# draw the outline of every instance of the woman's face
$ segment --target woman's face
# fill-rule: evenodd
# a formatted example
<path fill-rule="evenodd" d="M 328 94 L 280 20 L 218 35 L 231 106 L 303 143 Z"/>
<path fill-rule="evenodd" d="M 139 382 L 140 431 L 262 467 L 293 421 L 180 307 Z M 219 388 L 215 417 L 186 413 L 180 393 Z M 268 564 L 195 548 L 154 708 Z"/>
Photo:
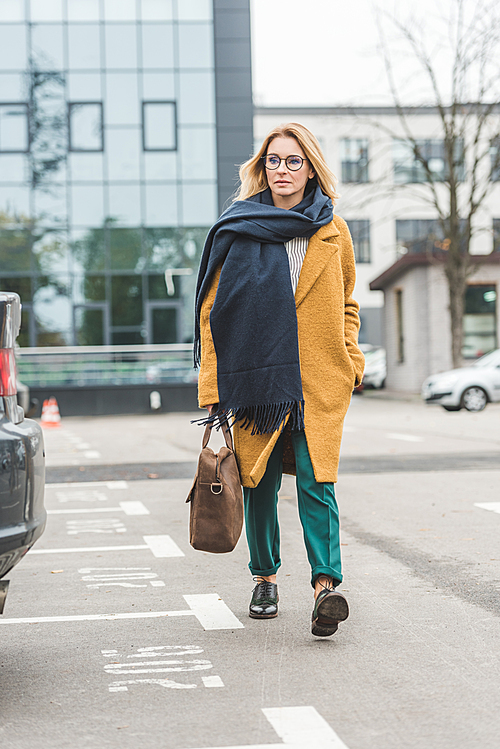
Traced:
<path fill-rule="evenodd" d="M 302 201 L 307 182 L 316 175 L 307 159 L 299 170 L 293 171 L 288 168 L 285 161 L 289 156 L 299 156 L 306 159 L 306 155 L 297 141 L 293 138 L 277 137 L 270 142 L 267 151 L 267 156 L 273 154 L 278 156 L 281 160 L 279 167 L 275 169 L 266 169 L 266 175 L 275 206 L 287 209 L 293 208 Z"/>

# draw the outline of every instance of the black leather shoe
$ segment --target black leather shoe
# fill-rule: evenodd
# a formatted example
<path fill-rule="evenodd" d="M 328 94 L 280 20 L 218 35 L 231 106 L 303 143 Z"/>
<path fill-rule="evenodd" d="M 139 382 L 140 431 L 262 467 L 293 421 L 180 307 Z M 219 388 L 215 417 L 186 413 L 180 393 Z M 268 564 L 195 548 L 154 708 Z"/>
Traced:
<path fill-rule="evenodd" d="M 278 602 L 279 598 L 277 584 L 266 581 L 262 581 L 255 586 L 249 608 L 249 616 L 253 618 L 266 619 L 277 617 L 278 612 Z"/>
<path fill-rule="evenodd" d="M 347 601 L 344 595 L 334 589 L 325 589 L 317 596 L 312 615 L 312 634 L 321 637 L 331 636 L 337 631 L 339 622 L 348 618 L 349 614 L 349 609 Z"/>

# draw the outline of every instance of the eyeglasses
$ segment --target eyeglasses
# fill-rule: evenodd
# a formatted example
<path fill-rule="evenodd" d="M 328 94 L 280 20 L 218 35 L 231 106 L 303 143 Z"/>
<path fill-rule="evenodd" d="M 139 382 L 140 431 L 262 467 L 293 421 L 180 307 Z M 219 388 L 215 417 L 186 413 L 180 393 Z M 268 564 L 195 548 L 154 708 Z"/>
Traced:
<path fill-rule="evenodd" d="M 277 154 L 268 154 L 260 158 L 264 161 L 265 168 L 271 170 L 275 170 L 279 168 L 283 160 L 287 168 L 291 171 L 295 171 L 300 170 L 304 162 L 309 160 L 296 155 L 291 155 L 282 160 Z"/>

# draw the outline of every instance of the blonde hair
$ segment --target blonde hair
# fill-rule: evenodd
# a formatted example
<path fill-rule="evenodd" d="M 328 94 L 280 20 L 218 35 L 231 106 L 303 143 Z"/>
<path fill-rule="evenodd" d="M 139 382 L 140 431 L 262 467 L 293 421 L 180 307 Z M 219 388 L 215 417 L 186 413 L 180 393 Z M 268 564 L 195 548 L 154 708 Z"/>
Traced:
<path fill-rule="evenodd" d="M 326 163 L 318 141 L 308 128 L 298 123 L 291 122 L 274 127 L 264 140 L 258 152 L 239 168 L 240 186 L 235 195 L 234 200 L 244 200 L 268 188 L 268 183 L 262 156 L 266 155 L 270 143 L 277 137 L 292 138 L 298 142 L 316 175 L 318 183 L 323 193 L 331 198 L 334 205 L 339 196 L 336 192 L 337 179 Z"/>

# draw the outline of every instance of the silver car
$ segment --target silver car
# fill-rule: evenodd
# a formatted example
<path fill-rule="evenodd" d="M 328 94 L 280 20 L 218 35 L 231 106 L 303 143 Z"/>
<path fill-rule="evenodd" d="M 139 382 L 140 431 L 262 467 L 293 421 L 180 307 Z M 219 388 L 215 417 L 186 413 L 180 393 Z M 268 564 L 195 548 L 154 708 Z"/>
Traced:
<path fill-rule="evenodd" d="M 422 398 L 429 404 L 438 404 L 448 411 L 457 411 L 464 408 L 472 412 L 478 412 L 483 410 L 488 402 L 500 402 L 500 348 L 487 354 L 476 361 L 470 366 L 440 373 L 427 378 L 422 386 Z"/>

